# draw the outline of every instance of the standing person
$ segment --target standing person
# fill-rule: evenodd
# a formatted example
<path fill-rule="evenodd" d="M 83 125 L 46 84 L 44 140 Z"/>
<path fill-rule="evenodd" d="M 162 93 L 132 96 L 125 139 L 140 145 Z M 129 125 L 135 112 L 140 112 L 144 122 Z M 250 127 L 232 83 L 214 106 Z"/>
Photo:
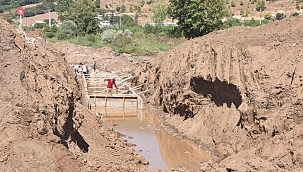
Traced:
<path fill-rule="evenodd" d="M 83 64 L 79 63 L 78 68 L 78 73 L 80 73 L 81 75 L 82 71 L 82 65 Z"/>
<path fill-rule="evenodd" d="M 87 67 L 84 62 L 83 64 L 82 62 L 82 71 L 85 77 L 87 77 L 88 72 Z"/>
<path fill-rule="evenodd" d="M 107 84 L 107 94 L 113 95 L 112 94 L 113 86 L 113 84 L 118 92 L 118 88 L 115 82 L 115 78 L 111 78 L 113 79 L 104 79 L 104 83 L 105 81 L 109 82 Z"/>
<path fill-rule="evenodd" d="M 79 65 L 73 65 L 74 70 L 76 74 L 79 72 Z"/>
<path fill-rule="evenodd" d="M 95 58 L 92 58 L 93 60 L 92 65 L 94 74 L 96 71 L 96 65 Z"/>
<path fill-rule="evenodd" d="M 78 66 L 77 78 L 79 81 L 82 77 L 82 65 L 80 62 Z"/>

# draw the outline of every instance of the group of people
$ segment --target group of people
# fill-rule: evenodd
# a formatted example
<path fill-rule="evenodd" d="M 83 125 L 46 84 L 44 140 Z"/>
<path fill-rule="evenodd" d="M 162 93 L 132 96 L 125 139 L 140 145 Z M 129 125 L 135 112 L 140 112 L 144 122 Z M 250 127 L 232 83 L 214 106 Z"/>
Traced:
<path fill-rule="evenodd" d="M 111 78 L 109 79 L 104 79 L 104 82 L 107 82 L 107 94 L 108 94 L 112 95 L 113 91 L 113 85 L 116 89 L 118 93 L 118 91 L 119 90 L 115 82 L 116 80 L 115 78 Z M 76 65 L 75 64 L 74 69 L 76 73 L 83 73 L 85 77 L 89 76 L 86 74 L 89 74 L 89 70 L 86 64 L 86 63 L 83 62 L 83 63 L 78 64 L 80 65 Z M 96 63 L 95 58 L 92 58 L 92 65 L 91 65 L 93 72 L 96 72 Z"/>
<path fill-rule="evenodd" d="M 86 76 L 88 73 L 89 75 L 89 69 L 86 64 L 87 63 L 83 62 L 78 65 L 74 65 L 74 69 L 76 73 L 82 73 Z M 96 70 L 96 63 L 94 57 L 93 59 L 92 66 L 93 72 L 97 71 Z"/>

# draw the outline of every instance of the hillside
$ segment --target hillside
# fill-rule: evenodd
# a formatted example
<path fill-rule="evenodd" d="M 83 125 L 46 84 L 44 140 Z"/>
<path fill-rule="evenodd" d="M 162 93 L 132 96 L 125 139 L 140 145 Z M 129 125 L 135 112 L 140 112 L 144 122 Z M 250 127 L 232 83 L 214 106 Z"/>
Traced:
<path fill-rule="evenodd" d="M 292 0 L 277 0 L 275 1 L 265 1 L 265 3 L 266 9 L 262 12 L 261 16 L 263 20 L 265 15 L 266 14 L 270 14 L 274 16 L 278 13 L 282 13 L 286 15 L 287 16 L 289 16 L 296 12 L 301 12 L 296 9 L 296 3 Z M 228 0 L 229 3 L 226 3 L 226 7 L 232 11 L 234 15 L 239 16 L 241 10 L 246 11 L 247 8 L 249 11 L 247 17 L 243 16 L 245 20 L 250 20 L 251 18 L 258 19 L 260 18 L 260 13 L 256 9 L 257 3 L 251 4 L 249 1 L 251 0 L 242 0 L 244 4 L 240 5 L 241 0 L 234 0 L 236 7 L 231 7 L 231 4 L 232 0 Z M 117 8 L 115 7 L 120 7 L 123 5 L 127 6 L 126 7 L 126 13 L 131 16 L 135 17 L 135 12 L 131 12 L 129 11 L 130 7 L 136 5 L 140 5 L 141 1 L 139 0 L 124 0 L 122 1 L 117 1 L 119 2 L 111 1 L 101 1 L 101 8 L 108 6 L 110 10 L 114 10 Z M 152 23 L 154 22 L 151 20 L 153 4 L 148 5 L 147 2 L 150 2 L 145 0 L 144 6 L 140 7 L 142 12 L 139 16 L 138 20 L 139 24 Z M 172 21 L 169 18 L 165 21 L 170 22 Z M 167 1 L 163 1 L 167 3 L 169 2 Z"/>
<path fill-rule="evenodd" d="M 266 14 L 270 14 L 275 17 L 276 13 L 282 13 L 289 16 L 296 12 L 301 12 L 296 9 L 296 3 L 292 0 L 277 0 L 275 1 L 265 1 L 266 9 L 262 12 L 261 16 L 263 20 Z M 259 19 L 260 15 L 259 11 L 256 11 L 256 7 L 257 3 L 252 4 L 247 0 L 243 0 L 244 5 L 240 5 L 241 0 L 234 0 L 237 7 L 231 7 L 232 0 L 229 0 L 226 7 L 232 11 L 234 15 L 240 17 L 240 12 L 242 9 L 245 13 L 248 8 L 249 13 L 241 19 L 249 20 L 252 18 Z M 118 7 L 125 5 L 126 9 L 126 13 L 122 13 L 119 15 L 125 14 L 129 15 L 135 18 L 136 11 L 131 12 L 130 7 L 134 8 L 135 4 L 140 6 L 141 0 L 122 0 L 124 1 L 118 0 L 120 1 L 100 1 L 101 9 L 114 10 Z M 150 1 L 145 0 L 144 4 L 141 8 L 141 14 L 139 14 L 138 23 L 142 25 L 148 23 L 154 23 L 151 19 L 152 13 L 152 8 L 153 4 L 149 4 Z M 24 24 L 31 25 L 34 21 L 38 20 L 43 21 L 44 19 L 48 19 L 48 14 L 42 14 L 37 16 L 29 17 L 25 17 L 23 20 Z M 57 19 L 57 15 L 55 11 L 51 13 L 51 18 Z M 35 4 L 28 6 L 24 6 L 24 8 L 35 6 Z M 167 18 L 166 22 L 171 22 L 170 18 Z M 0 15 L 3 16 L 7 15 L 7 11 L 5 14 Z M 167 3 L 169 2 L 165 1 Z"/>
<path fill-rule="evenodd" d="M 162 115 L 165 124 L 169 125 L 176 133 L 191 140 L 203 149 L 208 150 L 217 156 L 217 161 L 203 163 L 201 171 L 302 171 L 303 143 L 303 111 L 302 107 L 303 91 L 302 49 L 303 51 L 302 30 L 303 17 L 293 17 L 256 28 L 244 27 L 236 27 L 222 31 L 214 32 L 204 36 L 190 40 L 167 52 L 159 54 L 147 64 L 134 72 L 135 77 L 132 82 L 135 85 L 144 84 L 143 90 L 150 90 L 145 94 L 150 103 L 158 107 L 160 111 L 165 111 Z"/>

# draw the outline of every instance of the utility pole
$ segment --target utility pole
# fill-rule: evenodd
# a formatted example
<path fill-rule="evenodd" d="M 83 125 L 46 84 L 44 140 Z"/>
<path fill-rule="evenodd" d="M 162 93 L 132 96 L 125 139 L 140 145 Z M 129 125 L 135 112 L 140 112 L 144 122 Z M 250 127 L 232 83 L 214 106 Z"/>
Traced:
<path fill-rule="evenodd" d="M 261 6 L 259 12 L 260 10 L 260 26 L 261 24 L 261 11 L 262 7 Z"/>
<path fill-rule="evenodd" d="M 119 16 L 120 22 L 120 29 L 121 27 L 121 16 Z"/>
<path fill-rule="evenodd" d="M 20 13 L 20 20 L 19 18 L 20 21 L 21 26 L 22 24 L 22 15 Z"/>
<path fill-rule="evenodd" d="M 49 12 L 49 27 L 51 27 L 51 22 L 50 9 L 48 10 Z"/>

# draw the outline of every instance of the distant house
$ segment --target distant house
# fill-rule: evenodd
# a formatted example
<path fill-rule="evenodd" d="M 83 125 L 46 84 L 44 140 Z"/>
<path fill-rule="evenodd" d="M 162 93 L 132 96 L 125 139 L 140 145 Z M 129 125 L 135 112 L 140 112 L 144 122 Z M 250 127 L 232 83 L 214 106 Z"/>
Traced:
<path fill-rule="evenodd" d="M 99 22 L 99 26 L 102 27 L 110 26 L 110 22 L 106 20 Z"/>

